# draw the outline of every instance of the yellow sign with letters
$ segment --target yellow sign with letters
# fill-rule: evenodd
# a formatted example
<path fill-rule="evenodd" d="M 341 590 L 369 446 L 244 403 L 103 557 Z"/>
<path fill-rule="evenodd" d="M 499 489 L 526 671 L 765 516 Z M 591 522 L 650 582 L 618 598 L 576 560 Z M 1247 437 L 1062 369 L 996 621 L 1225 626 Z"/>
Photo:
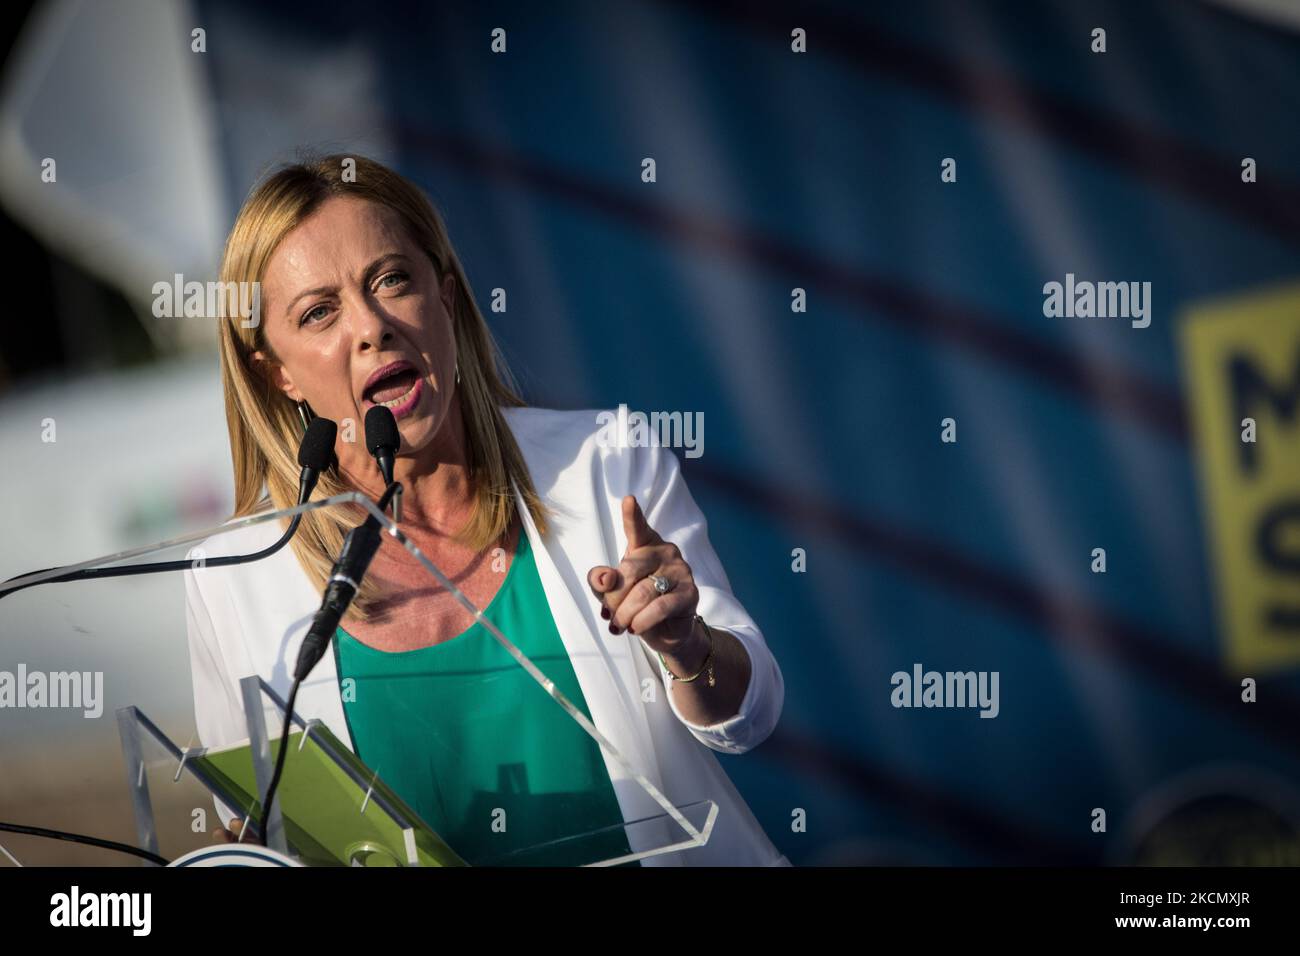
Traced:
<path fill-rule="evenodd" d="M 1226 662 L 1229 670 L 1244 677 L 1300 667 L 1300 284 L 1198 305 L 1182 317 L 1180 332 L 1193 447 L 1200 480 L 1201 496 Z"/>

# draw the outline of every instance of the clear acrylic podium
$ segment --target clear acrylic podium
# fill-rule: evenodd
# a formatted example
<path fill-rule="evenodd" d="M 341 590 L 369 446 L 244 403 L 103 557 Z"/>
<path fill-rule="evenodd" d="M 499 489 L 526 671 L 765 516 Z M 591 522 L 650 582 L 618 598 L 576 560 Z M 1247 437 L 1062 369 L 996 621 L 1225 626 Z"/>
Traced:
<path fill-rule="evenodd" d="M 274 767 L 288 693 L 287 674 L 245 676 L 226 692 L 237 696 L 248 737 L 208 749 L 189 733 L 172 706 L 156 721 L 138 700 L 113 702 L 138 846 L 158 855 L 160 842 L 154 799 L 184 780 L 196 782 L 270 847 L 309 865 L 399 866 L 516 865 L 621 865 L 706 844 L 719 811 L 711 799 L 675 806 L 594 724 L 585 705 L 561 689 L 576 687 L 567 659 L 532 660 L 445 576 L 372 501 L 356 492 L 280 511 L 269 511 L 180 537 L 0 584 L 0 632 L 39 633 L 42 646 L 119 644 L 145 662 L 150 652 L 147 642 L 131 645 L 138 618 L 158 614 L 149 605 L 174 608 L 185 591 L 183 572 L 107 577 L 107 569 L 165 561 L 187 561 L 196 576 L 214 572 L 225 555 L 260 551 L 276 541 L 295 515 L 327 509 L 351 527 L 372 515 L 385 530 L 384 550 L 398 546 L 428 575 L 430 588 L 445 589 L 475 616 L 475 626 L 452 640 L 492 642 L 499 661 L 485 686 L 511 694 L 538 694 L 530 703 L 546 715 L 547 744 L 563 743 L 565 754 L 586 754 L 595 784 L 615 799 L 593 799 L 593 791 L 572 788 L 573 773 L 534 773 L 531 780 L 522 758 L 527 746 L 513 734 L 463 735 L 413 714 L 395 732 L 417 761 L 439 755 L 442 767 L 470 767 L 495 779 L 438 787 L 436 819 L 424 820 L 384 778 L 386 767 L 371 767 L 316 714 L 305 711 L 303 691 L 293 714 L 285 769 L 264 834 L 258 828 L 263 797 Z M 318 596 L 301 607 L 300 625 L 285 641 L 290 661 L 320 602 Z M 153 622 L 165 633 L 159 640 L 186 643 L 184 611 L 172 621 Z M 132 659 L 125 654 L 112 658 L 116 684 L 127 684 Z M 289 543 L 261 561 L 298 563 Z M 94 581 L 57 581 L 70 570 L 93 569 Z M 189 670 L 171 677 L 189 691 Z M 337 636 L 325 656 L 335 661 Z M 81 731 L 72 722 L 63 739 Z"/>

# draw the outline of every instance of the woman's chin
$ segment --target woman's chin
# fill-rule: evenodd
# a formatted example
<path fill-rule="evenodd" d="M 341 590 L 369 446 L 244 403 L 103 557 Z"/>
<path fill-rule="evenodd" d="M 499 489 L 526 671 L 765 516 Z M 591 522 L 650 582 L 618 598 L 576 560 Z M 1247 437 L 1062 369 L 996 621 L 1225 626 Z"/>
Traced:
<path fill-rule="evenodd" d="M 420 409 L 396 422 L 403 442 L 399 451 L 400 456 L 415 455 L 431 444 L 437 432 L 437 424 L 432 415 Z"/>

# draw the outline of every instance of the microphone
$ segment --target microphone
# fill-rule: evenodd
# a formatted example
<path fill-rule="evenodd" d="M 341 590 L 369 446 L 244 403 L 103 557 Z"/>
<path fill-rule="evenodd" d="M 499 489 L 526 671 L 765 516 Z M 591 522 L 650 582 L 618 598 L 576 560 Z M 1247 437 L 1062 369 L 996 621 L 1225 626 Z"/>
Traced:
<path fill-rule="evenodd" d="M 364 424 L 367 448 L 371 455 L 376 458 L 386 486 L 393 484 L 394 458 L 402 442 L 392 411 L 383 405 L 374 405 L 367 411 Z"/>
<path fill-rule="evenodd" d="M 298 462 L 302 469 L 300 476 L 298 506 L 306 502 L 317 484 L 320 474 L 331 466 L 334 460 L 333 449 L 337 432 L 336 422 L 318 417 L 311 421 L 299 446 Z M 192 567 L 193 562 L 187 559 L 122 566 L 86 568 L 43 580 L 19 585 L 6 591 L 0 591 L 0 599 L 12 593 L 40 584 L 186 570 Z M 301 513 L 293 517 L 289 526 L 279 540 L 263 550 L 245 555 L 221 556 L 205 560 L 205 567 L 228 566 L 260 560 L 280 550 L 295 534 L 301 520 Z M 6 580 L 4 584 L 59 569 L 55 567 L 25 573 Z"/>
<path fill-rule="evenodd" d="M 364 522 L 348 533 L 339 556 L 332 569 L 320 607 L 300 647 L 294 673 L 295 683 L 304 680 L 322 657 L 342 618 L 359 588 L 364 575 L 380 544 L 381 531 L 378 519 L 369 514 Z M 387 486 L 378 503 L 381 513 L 395 495 L 400 495 L 402 485 L 392 480 L 394 457 L 401 441 L 394 417 L 387 407 L 375 405 L 367 412 L 365 420 L 366 446 L 377 462 Z"/>
<path fill-rule="evenodd" d="M 300 477 L 299 505 L 307 501 L 319 478 L 320 473 L 328 469 L 334 461 L 334 449 L 337 433 L 337 425 L 332 420 L 316 417 L 309 423 L 299 448 L 297 460 L 302 470 Z"/>
<path fill-rule="evenodd" d="M 393 414 L 386 406 L 376 405 L 367 411 L 365 422 L 365 429 L 367 448 L 377 461 L 386 485 L 393 485 L 394 460 L 401 443 L 401 438 Z M 395 522 L 401 522 L 402 489 L 399 484 L 392 501 L 393 518 Z"/>

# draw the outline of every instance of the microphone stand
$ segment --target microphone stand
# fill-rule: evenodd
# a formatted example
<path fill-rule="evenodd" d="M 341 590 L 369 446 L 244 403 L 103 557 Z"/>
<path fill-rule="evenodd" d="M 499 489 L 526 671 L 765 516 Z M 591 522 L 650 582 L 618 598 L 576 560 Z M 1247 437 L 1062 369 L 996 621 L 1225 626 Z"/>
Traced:
<path fill-rule="evenodd" d="M 262 807 L 261 817 L 256 825 L 259 833 L 264 834 L 284 768 L 295 700 L 301 684 L 323 655 L 340 621 L 356 592 L 380 541 L 379 521 L 371 514 L 349 533 L 327 584 L 322 604 L 300 648 L 293 681 L 287 700 L 275 767 Z M 392 481 L 378 501 L 378 509 L 383 512 L 395 495 L 400 495 L 402 487 L 399 482 Z M 241 829 L 240 840 L 247 830 Z"/>

